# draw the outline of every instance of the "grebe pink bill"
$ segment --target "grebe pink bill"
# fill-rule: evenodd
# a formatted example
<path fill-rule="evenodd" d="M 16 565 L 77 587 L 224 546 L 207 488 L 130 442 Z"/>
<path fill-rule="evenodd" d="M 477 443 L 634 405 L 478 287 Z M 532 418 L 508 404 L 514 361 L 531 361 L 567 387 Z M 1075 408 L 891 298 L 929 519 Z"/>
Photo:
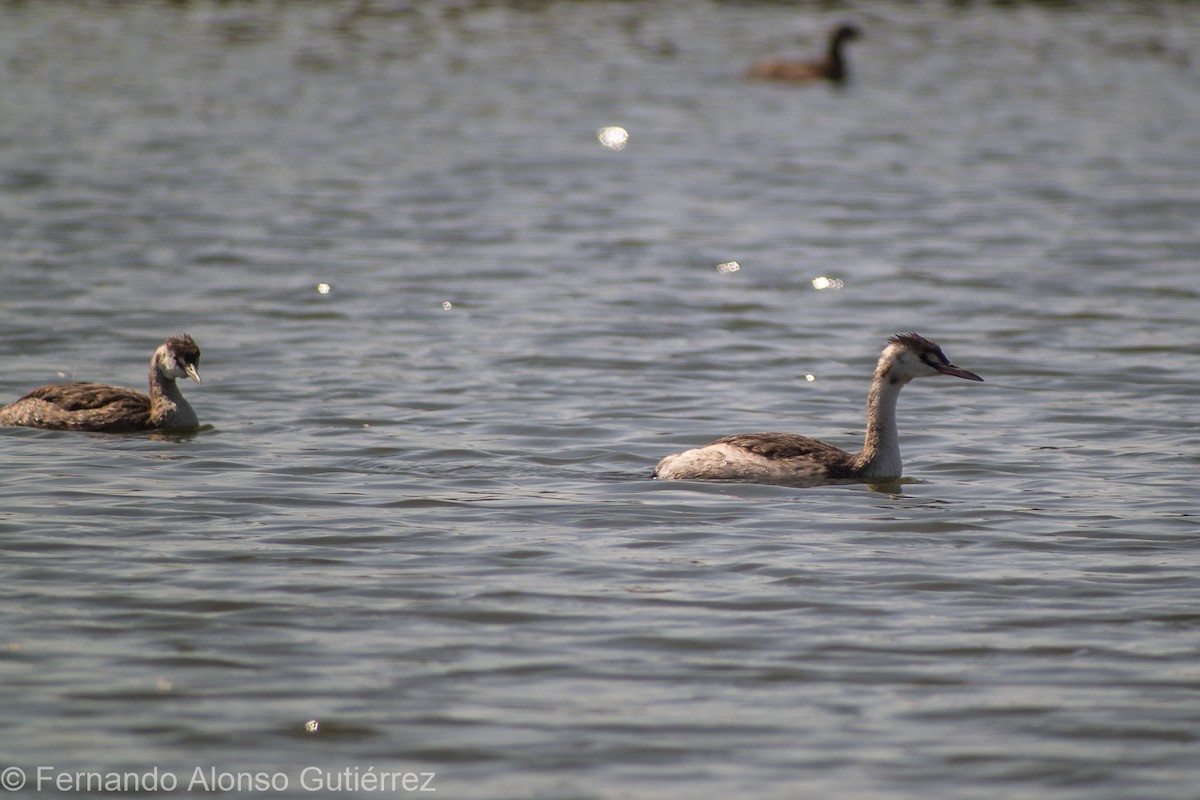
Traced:
<path fill-rule="evenodd" d="M 201 384 L 199 372 L 200 349 L 190 335 L 183 334 L 169 339 L 156 349 L 151 360 L 148 395 L 128 388 L 84 382 L 45 385 L 33 390 L 15 402 L 0 409 L 0 425 L 31 427 L 53 430 L 86 431 L 112 433 L 197 429 L 199 425 L 197 415 L 180 391 L 175 379 L 187 377 Z"/>
<path fill-rule="evenodd" d="M 757 433 L 726 436 L 702 447 L 667 456 L 656 467 L 652 477 L 662 480 L 711 480 L 808 486 L 847 481 L 893 482 L 902 478 L 902 466 L 896 422 L 896 403 L 901 389 L 914 378 L 945 375 L 982 382 L 983 378 L 950 362 L 937 344 L 914 333 L 893 335 L 879 357 L 867 399 L 867 427 L 863 447 L 858 453 L 851 453 L 817 439 L 785 433 Z"/>

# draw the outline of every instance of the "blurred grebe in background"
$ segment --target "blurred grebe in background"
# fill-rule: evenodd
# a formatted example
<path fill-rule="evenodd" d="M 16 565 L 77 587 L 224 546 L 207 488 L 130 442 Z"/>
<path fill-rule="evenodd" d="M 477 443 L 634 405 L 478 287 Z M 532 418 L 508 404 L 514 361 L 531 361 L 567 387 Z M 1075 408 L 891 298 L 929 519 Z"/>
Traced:
<path fill-rule="evenodd" d="M 849 75 L 843 50 L 846 43 L 863 36 L 861 29 L 852 24 L 840 24 L 830 32 L 825 56 L 818 60 L 793 60 L 777 57 L 768 57 L 755 62 L 747 73 L 748 77 L 769 80 L 800 82 L 823 80 L 838 82 L 844 81 Z"/>

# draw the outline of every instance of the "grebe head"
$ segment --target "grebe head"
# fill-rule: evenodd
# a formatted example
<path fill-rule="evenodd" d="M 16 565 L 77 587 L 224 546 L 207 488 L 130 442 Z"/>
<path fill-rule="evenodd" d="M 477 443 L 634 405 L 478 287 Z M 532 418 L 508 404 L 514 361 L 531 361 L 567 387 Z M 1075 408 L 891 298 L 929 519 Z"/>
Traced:
<path fill-rule="evenodd" d="M 837 44 L 858 39 L 864 35 L 861 29 L 857 26 L 851 23 L 842 23 L 835 27 L 831 33 L 831 41 Z"/>
<path fill-rule="evenodd" d="M 201 384 L 198 368 L 200 357 L 200 349 L 190 335 L 184 334 L 169 339 L 155 351 L 154 362 L 159 372 L 168 379 L 188 377 Z"/>
<path fill-rule="evenodd" d="M 890 383 L 906 383 L 914 378 L 938 375 L 948 375 L 974 381 L 984 381 L 981 377 L 950 362 L 937 344 L 915 333 L 909 333 L 893 335 L 889 340 L 889 345 L 881 355 L 879 367 L 881 374 L 887 378 Z"/>

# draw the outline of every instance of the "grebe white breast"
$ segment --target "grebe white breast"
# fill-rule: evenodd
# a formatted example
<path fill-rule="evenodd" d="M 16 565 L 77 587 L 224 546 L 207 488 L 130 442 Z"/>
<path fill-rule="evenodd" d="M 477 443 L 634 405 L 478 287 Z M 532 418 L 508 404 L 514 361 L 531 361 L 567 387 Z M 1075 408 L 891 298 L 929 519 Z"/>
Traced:
<path fill-rule="evenodd" d="M 751 78 L 782 81 L 805 82 L 817 80 L 844 81 L 848 76 L 847 64 L 843 51 L 845 44 L 863 35 L 861 29 L 852 24 L 841 24 L 830 31 L 826 53 L 820 60 L 792 60 L 776 57 L 767 57 L 756 62 L 748 69 L 747 76 Z"/>
<path fill-rule="evenodd" d="M 0 425 L 62 430 L 106 432 L 127 432 L 147 430 L 194 428 L 199 424 L 196 414 L 177 386 L 176 379 L 188 377 L 201 384 L 198 369 L 200 350 L 191 336 L 185 334 L 170 338 L 156 349 L 151 360 L 148 395 L 128 388 L 85 382 L 45 385 L 33 390 L 17 401 L 0 409 Z"/>
<path fill-rule="evenodd" d="M 851 453 L 819 440 L 787 433 L 758 433 L 727 436 L 705 446 L 665 457 L 656 467 L 652 477 L 665 480 L 695 479 L 769 483 L 813 484 L 831 480 L 872 478 L 893 480 L 903 475 L 896 420 L 896 404 L 901 389 L 914 378 L 938 375 L 946 375 L 982 382 L 981 377 L 951 363 L 937 344 L 914 333 L 892 335 L 877 362 L 867 401 L 867 426 L 863 449 L 857 453 Z"/>

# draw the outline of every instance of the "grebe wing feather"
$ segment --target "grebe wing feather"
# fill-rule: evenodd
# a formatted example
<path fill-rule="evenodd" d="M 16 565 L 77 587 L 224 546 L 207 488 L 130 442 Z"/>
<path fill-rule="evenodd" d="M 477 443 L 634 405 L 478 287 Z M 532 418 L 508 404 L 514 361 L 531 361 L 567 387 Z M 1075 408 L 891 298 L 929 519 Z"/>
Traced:
<path fill-rule="evenodd" d="M 846 467 L 853 461 L 855 455 L 820 440 L 809 437 L 785 433 L 752 433 L 727 436 L 717 440 L 712 444 L 724 444 L 741 449 L 772 461 L 785 462 L 795 460 L 815 462 L 834 469 Z"/>
<path fill-rule="evenodd" d="M 78 382 L 72 383 L 46 385 L 33 390 L 22 398 L 38 400 L 54 405 L 65 411 L 71 412 L 76 411 L 101 410 L 120 413 L 139 413 L 148 414 L 150 407 L 150 400 L 148 396 L 136 390 L 100 384 Z"/>

